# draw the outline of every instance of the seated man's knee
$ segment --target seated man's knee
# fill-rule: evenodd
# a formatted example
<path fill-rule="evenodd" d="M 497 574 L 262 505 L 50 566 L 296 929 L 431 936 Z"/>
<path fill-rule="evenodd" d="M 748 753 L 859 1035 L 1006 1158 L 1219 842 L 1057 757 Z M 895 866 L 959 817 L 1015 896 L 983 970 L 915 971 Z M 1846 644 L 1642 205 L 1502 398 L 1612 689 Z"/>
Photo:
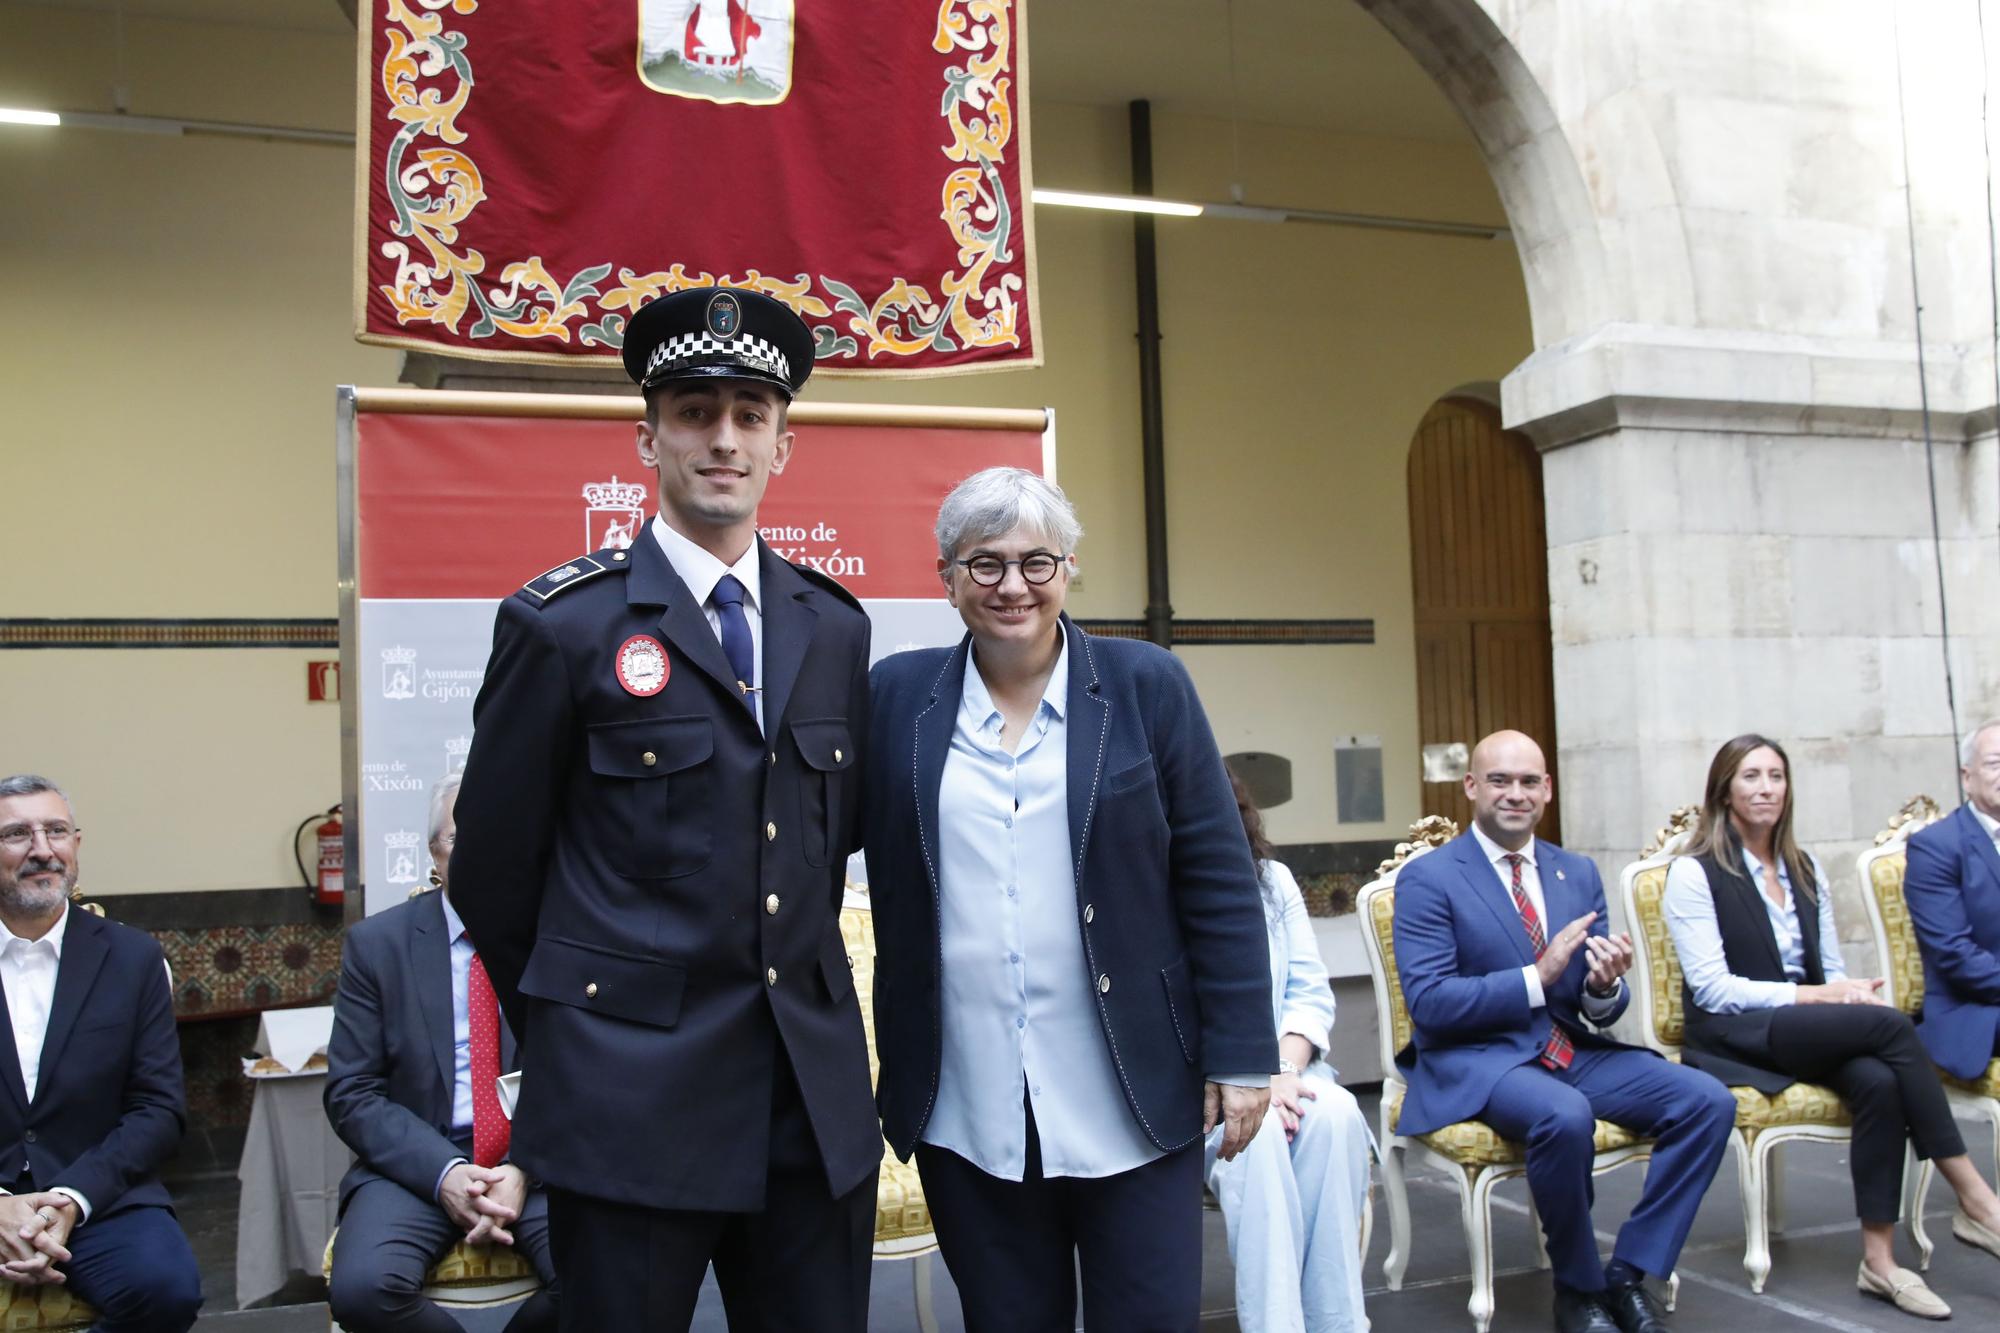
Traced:
<path fill-rule="evenodd" d="M 421 1299 L 422 1277 L 408 1274 L 395 1267 L 384 1267 L 363 1253 L 344 1263 L 337 1249 L 329 1285 L 328 1302 L 334 1320 L 351 1333 L 363 1333 L 387 1323 Z"/>
<path fill-rule="evenodd" d="M 1704 1075 L 1702 1080 L 1704 1085 L 1700 1093 L 1702 1118 L 1718 1134 L 1727 1134 L 1734 1126 L 1737 1113 L 1737 1100 L 1728 1088 L 1715 1079 Z"/>
<path fill-rule="evenodd" d="M 1596 1119 L 1587 1101 L 1580 1096 L 1573 1095 L 1553 1102 L 1532 1127 L 1529 1138 L 1531 1145 L 1544 1145 L 1588 1154 L 1593 1149 L 1596 1127 Z"/>
<path fill-rule="evenodd" d="M 180 1254 L 164 1256 L 134 1256 L 135 1263 L 116 1286 L 107 1291 L 93 1290 L 90 1298 L 102 1316 L 105 1326 L 122 1330 L 144 1330 L 148 1333 L 181 1333 L 194 1325 L 202 1303 L 200 1277 L 190 1252 L 183 1250 Z"/>

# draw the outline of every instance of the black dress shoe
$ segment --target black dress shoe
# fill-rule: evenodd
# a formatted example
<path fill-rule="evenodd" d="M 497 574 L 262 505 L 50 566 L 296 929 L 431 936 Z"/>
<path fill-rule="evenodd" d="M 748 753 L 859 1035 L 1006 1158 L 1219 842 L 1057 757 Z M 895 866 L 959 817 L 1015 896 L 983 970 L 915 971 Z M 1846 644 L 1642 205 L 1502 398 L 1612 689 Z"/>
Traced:
<path fill-rule="evenodd" d="M 1602 1299 L 1603 1293 L 1584 1292 L 1557 1286 L 1554 1307 L 1556 1333 L 1620 1333 L 1620 1325 L 1614 1319 Z"/>
<path fill-rule="evenodd" d="M 1669 1333 L 1670 1327 L 1664 1310 L 1640 1281 L 1625 1286 L 1608 1288 L 1602 1301 L 1610 1311 L 1621 1333 Z"/>

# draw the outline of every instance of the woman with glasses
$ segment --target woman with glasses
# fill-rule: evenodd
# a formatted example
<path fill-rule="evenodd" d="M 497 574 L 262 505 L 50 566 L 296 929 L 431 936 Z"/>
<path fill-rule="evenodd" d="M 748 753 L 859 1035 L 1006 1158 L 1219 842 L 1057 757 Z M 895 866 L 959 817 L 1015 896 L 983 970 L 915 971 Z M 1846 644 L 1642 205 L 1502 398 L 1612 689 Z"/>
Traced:
<path fill-rule="evenodd" d="M 902 1158 L 915 1153 L 943 1255 L 959 1290 L 968 1330 L 1073 1330 L 1079 1270 L 1087 1326 L 1192 1331 L 1200 1319 L 1203 1136 L 1219 1125 L 1218 1157 L 1233 1160 L 1263 1123 L 1271 1072 L 1278 1067 L 1266 933 L 1258 880 L 1220 755 L 1184 667 L 1155 645 L 1087 636 L 1063 612 L 1082 528 L 1061 489 L 1024 469 L 992 468 L 964 480 L 945 498 L 937 522 L 940 581 L 968 631 L 956 647 L 897 653 L 876 666 L 864 819 L 878 953 L 875 998 L 883 1132 Z"/>
<path fill-rule="evenodd" d="M 1748 733 L 1723 744 L 1710 765 L 1700 822 L 1689 848 L 1670 866 L 1663 907 L 1685 977 L 1686 1062 L 1731 1085 L 1749 1085 L 1773 1097 L 1801 1079 L 1836 1091 L 1854 1119 L 1850 1168 L 1864 1245 L 1856 1287 L 1920 1318 L 1947 1319 L 1951 1310 L 1916 1273 L 1896 1265 L 1893 1230 L 1900 1213 L 1906 1143 L 1935 1164 L 1958 1195 L 1961 1211 L 2000 1245 L 2000 1202 L 1971 1163 L 1935 1073 L 1909 1018 L 1878 995 L 1881 979 L 1846 976 L 1828 882 L 1818 862 L 1794 840 L 1789 758 L 1777 742 Z"/>

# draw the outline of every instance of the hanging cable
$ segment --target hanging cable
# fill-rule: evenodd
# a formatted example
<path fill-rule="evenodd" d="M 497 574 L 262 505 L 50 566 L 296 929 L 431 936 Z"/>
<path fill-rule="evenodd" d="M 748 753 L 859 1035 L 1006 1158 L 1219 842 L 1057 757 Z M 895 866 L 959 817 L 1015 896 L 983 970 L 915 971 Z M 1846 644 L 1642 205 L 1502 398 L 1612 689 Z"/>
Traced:
<path fill-rule="evenodd" d="M 1230 195 L 1232 203 L 1241 207 L 1246 197 L 1241 150 L 1240 105 L 1238 82 L 1236 42 L 1236 27 L 1234 19 L 1234 0 L 1225 0 L 1225 14 L 1230 95 L 1230 119 L 1232 139 L 1232 180 Z"/>
<path fill-rule="evenodd" d="M 1900 2 L 1892 7 L 1892 16 L 1906 215 L 1921 412 L 1937 585 L 1945 688 L 1950 724 L 1949 744 L 1952 750 L 1952 772 L 1959 773 L 1957 746 L 1959 728 L 1951 654 L 1945 570 L 1935 464 L 1935 448 L 1928 395 L 1927 366 L 1923 331 L 1923 307 L 1920 294 L 1918 264 L 1900 25 Z M 1962 779 L 1959 794 L 1964 799 Z"/>
<path fill-rule="evenodd" d="M 1992 342 L 1995 402 L 1996 485 L 2000 485 L 2000 236 L 1996 236 L 1992 142 L 1989 117 L 1991 60 L 1984 20 L 1985 0 L 1974 0 L 1981 60 L 1981 118 L 1984 155 L 1986 216 L 1989 236 L 1989 292 L 1992 314 Z M 1996 530 L 1996 554 L 2000 556 L 2000 530 Z M 2000 493 L 1996 493 L 1996 509 L 2000 509 Z"/>

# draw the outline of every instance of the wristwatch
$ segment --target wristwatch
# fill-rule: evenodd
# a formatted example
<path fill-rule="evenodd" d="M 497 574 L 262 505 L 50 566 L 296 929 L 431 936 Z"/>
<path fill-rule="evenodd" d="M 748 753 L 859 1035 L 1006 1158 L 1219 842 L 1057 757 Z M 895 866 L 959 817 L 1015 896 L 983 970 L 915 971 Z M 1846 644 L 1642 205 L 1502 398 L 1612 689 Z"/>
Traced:
<path fill-rule="evenodd" d="M 1298 1066 L 1288 1059 L 1281 1057 L 1278 1067 L 1278 1073 L 1285 1075 L 1296 1075 L 1301 1072 Z"/>

